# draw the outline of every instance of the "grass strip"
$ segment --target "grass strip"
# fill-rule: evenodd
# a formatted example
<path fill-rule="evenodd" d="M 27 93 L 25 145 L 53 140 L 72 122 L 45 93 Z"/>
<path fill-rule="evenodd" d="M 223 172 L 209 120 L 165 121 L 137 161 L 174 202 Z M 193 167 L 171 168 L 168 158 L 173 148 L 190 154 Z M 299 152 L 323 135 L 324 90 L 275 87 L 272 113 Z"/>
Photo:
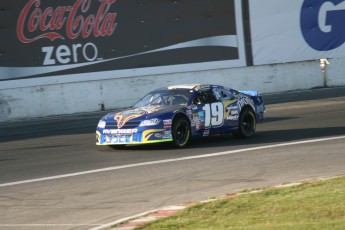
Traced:
<path fill-rule="evenodd" d="M 274 189 L 267 189 L 257 193 L 249 193 L 230 199 L 222 199 L 212 202 L 203 204 L 199 204 L 181 211 L 172 217 L 163 218 L 136 229 L 146 230 L 193 229 L 250 229 L 261 230 L 280 229 L 298 230 L 313 229 L 324 229 L 341 230 L 345 229 L 345 177 L 338 178 L 310 183 L 304 183 L 299 185 L 286 188 Z"/>

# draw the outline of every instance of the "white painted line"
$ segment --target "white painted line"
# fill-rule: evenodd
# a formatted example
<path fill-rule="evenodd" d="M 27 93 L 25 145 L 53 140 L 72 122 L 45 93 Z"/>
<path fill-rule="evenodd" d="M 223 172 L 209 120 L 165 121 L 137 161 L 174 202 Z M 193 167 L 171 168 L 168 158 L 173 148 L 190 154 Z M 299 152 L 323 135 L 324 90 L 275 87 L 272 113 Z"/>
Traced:
<path fill-rule="evenodd" d="M 228 155 L 236 153 L 251 151 L 266 149 L 296 145 L 312 143 L 328 141 L 334 140 L 345 139 L 345 136 L 335 136 L 335 137 L 315 139 L 311 140 L 291 142 L 271 145 L 262 146 L 235 150 L 207 154 L 178 158 L 170 159 L 155 161 L 133 164 L 118 166 L 111 167 L 99 169 L 80 172 L 60 175 L 27 180 L 12 182 L 8 183 L 0 184 L 0 187 L 5 187 L 30 183 L 46 181 L 65 178 L 85 175 L 90 174 L 117 170 L 137 167 L 151 165 L 167 163 L 174 162 L 189 160 L 206 158 L 219 156 Z"/>

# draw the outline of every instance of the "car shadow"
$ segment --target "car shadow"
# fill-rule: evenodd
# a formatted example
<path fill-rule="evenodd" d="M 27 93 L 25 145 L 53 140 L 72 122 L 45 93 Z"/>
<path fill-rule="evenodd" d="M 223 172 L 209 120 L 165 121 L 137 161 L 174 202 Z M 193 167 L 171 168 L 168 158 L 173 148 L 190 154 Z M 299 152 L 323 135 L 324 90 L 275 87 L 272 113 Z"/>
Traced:
<path fill-rule="evenodd" d="M 264 120 L 260 121 L 260 124 L 265 123 L 275 122 L 289 120 L 299 118 L 297 117 L 266 117 Z"/>

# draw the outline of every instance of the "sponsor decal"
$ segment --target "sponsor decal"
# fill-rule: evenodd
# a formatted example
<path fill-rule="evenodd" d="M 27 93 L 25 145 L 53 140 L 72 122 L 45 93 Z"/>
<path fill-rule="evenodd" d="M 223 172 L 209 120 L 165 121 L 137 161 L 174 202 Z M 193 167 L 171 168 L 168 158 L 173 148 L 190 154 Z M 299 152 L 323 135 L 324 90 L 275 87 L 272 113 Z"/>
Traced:
<path fill-rule="evenodd" d="M 199 111 L 198 113 L 198 117 L 200 121 L 205 121 L 205 112 L 203 111 Z"/>
<path fill-rule="evenodd" d="M 239 115 L 239 113 L 237 109 L 235 110 L 230 110 L 230 115 Z"/>
<path fill-rule="evenodd" d="M 239 119 L 239 115 L 231 115 L 227 117 L 227 120 L 231 120 L 236 121 Z"/>
<path fill-rule="evenodd" d="M 115 114 L 115 116 L 114 118 L 117 122 L 117 127 L 120 129 L 124 126 L 126 122 L 132 119 L 142 116 L 142 115 L 146 114 L 146 112 L 142 110 L 131 110 L 127 111 Z"/>
<path fill-rule="evenodd" d="M 198 122 L 200 121 L 201 122 L 205 121 L 205 113 L 204 111 L 200 111 L 196 113 L 193 113 L 193 121 Z"/>
<path fill-rule="evenodd" d="M 238 99 L 237 104 L 239 107 L 240 108 L 241 108 L 246 105 L 251 105 L 252 108 L 254 108 L 254 104 L 252 100 L 250 98 L 246 97 L 241 97 L 243 98 Z"/>
<path fill-rule="evenodd" d="M 115 0 L 98 0 L 100 3 L 97 14 L 87 14 L 90 9 L 92 0 L 77 0 L 74 5 L 64 6 L 58 6 L 54 9 L 53 7 L 41 8 L 41 0 L 30 0 L 22 10 L 18 20 L 17 31 L 18 39 L 23 43 L 30 43 L 40 39 L 49 39 L 53 41 L 57 39 L 65 40 L 67 38 L 72 40 L 80 37 L 87 38 L 91 36 L 96 38 L 102 36 L 110 36 L 114 33 L 116 26 L 116 13 L 109 12 L 110 6 L 117 1 Z M 30 36 L 30 34 L 38 31 L 42 34 Z"/>
<path fill-rule="evenodd" d="M 160 133 L 155 133 L 155 137 L 158 139 L 162 139 L 162 134 Z"/>
<path fill-rule="evenodd" d="M 104 129 L 103 132 L 103 134 L 130 134 L 137 133 L 137 129 Z"/>
<path fill-rule="evenodd" d="M 59 40 L 64 42 L 69 40 L 74 41 L 78 39 L 83 39 L 104 37 L 108 37 L 113 35 L 117 26 L 116 19 L 118 14 L 110 11 L 111 7 L 117 0 L 100 0 L 96 1 L 88 0 L 77 0 L 71 5 L 60 5 L 61 3 L 54 6 L 47 6 L 47 2 L 40 0 L 29 0 L 22 10 L 18 19 L 16 32 L 18 40 L 24 44 L 32 43 L 37 41 L 47 39 L 52 42 Z M 96 61 L 98 58 L 98 49 L 97 45 L 91 42 L 83 43 L 64 44 L 57 46 L 49 46 L 41 47 L 41 51 L 43 55 L 43 61 L 42 65 L 46 65 L 65 64 Z"/>
<path fill-rule="evenodd" d="M 239 115 L 238 108 L 239 107 L 234 105 L 230 107 L 230 114 L 228 115 Z"/>
<path fill-rule="evenodd" d="M 318 51 L 329 51 L 335 49 L 339 47 L 345 43 L 345 32 L 344 28 L 345 14 L 345 2 L 342 0 L 304 0 L 301 11 L 300 23 L 303 36 L 308 45 L 312 48 Z"/>
<path fill-rule="evenodd" d="M 198 113 L 193 113 L 193 120 L 195 121 L 199 121 L 199 117 Z"/>
<path fill-rule="evenodd" d="M 106 135 L 105 140 L 106 143 L 114 143 L 112 144 L 120 143 L 129 143 L 133 142 L 133 136 L 129 135 L 118 135 L 114 136 L 110 135 Z"/>
<path fill-rule="evenodd" d="M 163 138 L 164 139 L 168 139 L 172 138 L 171 131 L 163 131 L 162 139 Z"/>
<path fill-rule="evenodd" d="M 164 128 L 166 129 L 171 128 L 172 123 L 172 119 L 167 119 L 169 120 L 163 120 Z"/>
<path fill-rule="evenodd" d="M 122 142 L 126 142 L 127 138 L 126 140 L 126 136 L 119 136 L 117 137 L 119 142 L 124 143 Z M 112 140 L 116 140 L 116 136 L 115 138 Z"/>
<path fill-rule="evenodd" d="M 201 122 L 197 121 L 198 122 L 195 122 L 196 131 L 200 130 L 201 128 Z"/>
<path fill-rule="evenodd" d="M 204 136 L 209 136 L 209 134 L 210 130 L 204 130 L 203 135 Z"/>

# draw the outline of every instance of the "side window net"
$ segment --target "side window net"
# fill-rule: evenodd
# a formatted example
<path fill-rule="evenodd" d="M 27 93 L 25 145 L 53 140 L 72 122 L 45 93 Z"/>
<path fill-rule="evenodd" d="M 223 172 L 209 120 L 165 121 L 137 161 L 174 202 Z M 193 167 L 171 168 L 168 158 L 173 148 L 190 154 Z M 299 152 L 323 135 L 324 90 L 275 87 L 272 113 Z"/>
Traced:
<path fill-rule="evenodd" d="M 193 101 L 194 104 L 205 104 L 217 102 L 217 100 L 212 91 L 206 91 L 202 92 L 198 92 L 197 96 L 196 97 Z"/>

